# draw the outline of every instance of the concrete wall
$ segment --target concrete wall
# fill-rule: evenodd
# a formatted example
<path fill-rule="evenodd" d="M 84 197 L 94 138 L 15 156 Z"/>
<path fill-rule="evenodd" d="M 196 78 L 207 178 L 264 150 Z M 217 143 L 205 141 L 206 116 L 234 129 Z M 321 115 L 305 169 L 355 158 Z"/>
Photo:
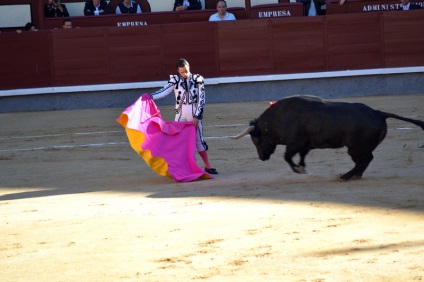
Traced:
<path fill-rule="evenodd" d="M 402 94 L 424 94 L 424 72 L 413 72 L 411 73 L 400 73 L 334 77 L 299 79 L 274 80 L 262 81 L 208 84 L 206 79 L 207 103 L 216 103 L 246 101 L 277 100 L 284 97 L 299 94 L 315 95 L 325 98 L 332 98 L 356 96 Z M 79 92 L 60 93 L 8 96 L 0 97 L 0 112 L 30 111 L 39 110 L 63 110 L 89 108 L 125 108 L 133 103 L 142 93 L 151 93 L 159 88 L 146 88 L 118 90 Z M 173 104 L 174 100 L 173 94 L 163 99 L 156 101 L 158 105 Z"/>

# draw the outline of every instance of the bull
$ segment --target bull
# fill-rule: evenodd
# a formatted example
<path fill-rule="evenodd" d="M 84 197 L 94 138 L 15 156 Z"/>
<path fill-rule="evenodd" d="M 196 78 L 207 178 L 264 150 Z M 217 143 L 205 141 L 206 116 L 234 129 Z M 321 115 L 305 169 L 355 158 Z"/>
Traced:
<path fill-rule="evenodd" d="M 295 173 L 305 173 L 305 158 L 309 151 L 313 149 L 338 148 L 347 147 L 347 151 L 355 164 L 354 168 L 339 177 L 343 180 L 347 180 L 361 177 L 373 158 L 373 152 L 386 136 L 387 130 L 386 118 L 393 118 L 412 123 L 424 129 L 424 121 L 404 117 L 394 114 L 373 109 L 361 103 L 352 103 L 327 101 L 315 96 L 294 96 L 279 100 L 264 111 L 260 117 L 250 122 L 249 127 L 233 138 L 238 139 L 250 133 L 252 141 L 256 147 L 259 158 L 263 161 L 268 160 L 275 150 L 277 145 L 286 145 L 284 159 Z M 293 158 L 297 153 L 301 157 L 298 164 L 293 163 Z"/>

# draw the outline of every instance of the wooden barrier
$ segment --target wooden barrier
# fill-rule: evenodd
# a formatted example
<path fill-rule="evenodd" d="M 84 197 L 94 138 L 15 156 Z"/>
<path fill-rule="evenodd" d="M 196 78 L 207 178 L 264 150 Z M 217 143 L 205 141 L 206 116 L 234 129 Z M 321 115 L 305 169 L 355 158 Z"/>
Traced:
<path fill-rule="evenodd" d="M 330 71 L 410 66 L 423 66 L 424 34 L 424 9 L 405 12 L 355 13 L 317 17 L 287 17 L 257 20 L 251 19 L 221 22 L 199 22 L 175 24 L 162 24 L 128 27 L 100 27 L 44 30 L 19 34 L 15 32 L 5 32 L 0 35 L 0 66 L 0 90 L 11 89 L 152 81 L 165 80 L 168 75 L 175 72 L 175 59 L 183 56 L 191 62 L 193 72 L 200 73 L 207 77 L 238 76 Z"/>
<path fill-rule="evenodd" d="M 0 78 L 0 89 L 28 88 L 39 87 L 43 87 L 56 84 L 52 66 L 52 57 L 50 53 L 51 46 L 50 31 L 39 31 L 37 32 L 25 32 L 18 34 L 15 32 L 5 32 L 0 34 L 0 49 L 3 54 L 0 58 Z"/>

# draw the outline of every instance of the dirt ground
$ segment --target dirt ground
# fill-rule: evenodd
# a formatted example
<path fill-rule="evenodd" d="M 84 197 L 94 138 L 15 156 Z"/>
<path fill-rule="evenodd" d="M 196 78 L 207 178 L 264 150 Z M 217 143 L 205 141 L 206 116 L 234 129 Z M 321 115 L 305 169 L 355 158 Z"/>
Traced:
<path fill-rule="evenodd" d="M 388 120 L 389 129 L 387 137 L 374 153 L 375 158 L 361 180 L 345 182 L 337 181 L 338 175 L 351 169 L 353 165 L 345 150 L 314 150 L 306 157 L 308 174 L 294 174 L 283 159 L 284 147 L 280 146 L 268 162 L 260 161 L 250 138 L 234 140 L 227 138 L 240 132 L 268 106 L 268 102 L 246 102 L 242 103 L 207 104 L 204 123 L 211 163 L 221 173 L 214 179 L 181 184 L 155 174 L 129 146 L 123 129 L 115 120 L 124 109 L 115 109 L 0 113 L 0 281 L 296 281 L 424 281 L 424 148 L 418 148 L 424 141 L 424 132 L 415 125 L 392 119 Z M 378 109 L 424 120 L 424 95 L 391 95 L 337 99 L 341 101 L 362 102 Z M 172 106 L 160 106 L 164 119 L 172 119 Z"/>

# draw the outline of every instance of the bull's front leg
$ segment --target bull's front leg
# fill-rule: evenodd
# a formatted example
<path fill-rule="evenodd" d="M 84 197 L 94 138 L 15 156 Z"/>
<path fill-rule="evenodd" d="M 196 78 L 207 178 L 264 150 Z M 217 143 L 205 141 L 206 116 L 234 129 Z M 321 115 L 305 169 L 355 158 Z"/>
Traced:
<path fill-rule="evenodd" d="M 291 146 L 287 146 L 286 148 L 285 157 L 284 155 L 285 160 L 290 166 L 292 170 L 296 173 L 298 173 L 302 174 L 306 173 L 304 166 L 301 165 L 303 161 L 303 165 L 304 163 L 304 157 L 305 157 L 307 152 L 303 155 L 304 154 L 301 154 L 301 158 L 300 165 L 297 165 L 293 162 L 293 156 L 297 153 L 298 153 L 296 149 L 292 148 Z"/>
<path fill-rule="evenodd" d="M 301 173 L 306 173 L 305 166 L 306 168 L 305 158 L 309 151 L 309 149 L 304 149 L 299 152 L 300 158 L 300 160 L 298 166 L 302 168 L 303 168 L 303 172 Z"/>

